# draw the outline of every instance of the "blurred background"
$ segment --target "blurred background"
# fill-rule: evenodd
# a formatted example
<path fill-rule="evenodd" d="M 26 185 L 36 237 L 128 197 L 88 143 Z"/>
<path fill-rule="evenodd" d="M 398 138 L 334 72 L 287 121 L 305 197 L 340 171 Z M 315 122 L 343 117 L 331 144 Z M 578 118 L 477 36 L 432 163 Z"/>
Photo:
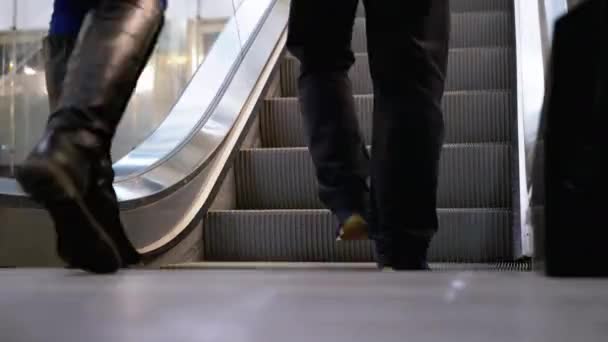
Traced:
<path fill-rule="evenodd" d="M 119 130 L 113 147 L 113 157 L 115 161 L 124 156 L 158 127 L 189 82 L 193 74 L 208 55 L 225 24 L 244 0 L 180 0 L 169 2 L 165 26 L 154 54 L 143 73 Z M 0 0 L 0 87 L 0 176 L 10 177 L 40 136 L 49 114 L 46 95 L 42 41 L 48 29 L 53 4 L 53 0 Z"/>

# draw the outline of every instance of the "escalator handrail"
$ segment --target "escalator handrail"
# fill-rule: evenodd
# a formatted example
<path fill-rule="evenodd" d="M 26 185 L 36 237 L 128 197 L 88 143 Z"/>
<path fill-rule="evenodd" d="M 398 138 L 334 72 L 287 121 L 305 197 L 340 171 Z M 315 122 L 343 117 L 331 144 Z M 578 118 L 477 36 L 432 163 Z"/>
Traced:
<path fill-rule="evenodd" d="M 227 23 L 205 60 L 199 67 L 180 97 L 161 124 L 143 142 L 114 164 L 116 175 L 115 186 L 122 208 L 131 208 L 151 202 L 167 194 L 185 182 L 200 170 L 210 160 L 230 128 L 234 113 L 223 113 L 217 109 L 217 105 L 233 76 L 257 31 L 262 24 L 276 0 L 248 0 L 243 2 L 234 15 Z M 6 198 L 14 198 L 13 204 L 22 207 L 37 207 L 34 203 L 24 198 L 26 196 L 13 179 L 0 178 L 0 196 Z M 192 145 L 197 145 L 197 156 L 188 153 Z"/>
<path fill-rule="evenodd" d="M 201 218 L 214 202 L 215 195 L 219 190 L 236 154 L 249 128 L 254 122 L 255 114 L 269 86 L 284 50 L 289 9 L 289 0 L 274 0 L 268 2 L 269 6 L 261 23 L 256 28 L 247 44 L 247 49 L 226 88 L 224 95 L 219 100 L 208 121 L 179 152 L 178 158 L 171 158 L 168 162 L 181 162 L 206 152 L 207 156 L 197 171 L 190 174 L 175 187 L 174 191 L 168 191 L 156 200 L 132 209 L 123 210 L 123 215 L 130 238 L 136 245 L 140 253 L 151 255 L 161 254 L 170 249 L 174 253 L 190 243 L 194 243 L 188 251 L 199 249 L 202 231 Z M 220 132 L 215 141 L 215 148 L 212 154 L 208 152 L 210 136 Z M 162 167 L 158 169 L 170 172 L 170 167 Z"/>
<path fill-rule="evenodd" d="M 221 33 L 204 63 L 198 69 L 167 117 L 151 135 L 131 152 L 113 165 L 117 176 L 114 184 L 123 208 L 141 205 L 166 195 L 189 180 L 209 163 L 231 128 L 239 108 L 217 108 L 219 104 L 258 31 L 264 22 L 277 0 L 248 0 L 243 2 Z M 237 38 L 241 46 L 238 52 L 233 52 L 234 60 L 226 60 L 225 54 L 229 54 L 233 46 L 230 41 Z M 189 149 L 197 152 L 189 154 Z"/>

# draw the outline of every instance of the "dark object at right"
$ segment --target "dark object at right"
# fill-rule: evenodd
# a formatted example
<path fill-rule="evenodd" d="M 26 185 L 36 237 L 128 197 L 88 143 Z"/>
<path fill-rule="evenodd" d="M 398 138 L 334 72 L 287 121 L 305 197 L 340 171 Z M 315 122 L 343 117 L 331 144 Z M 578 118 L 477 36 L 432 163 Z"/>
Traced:
<path fill-rule="evenodd" d="M 583 3 L 558 21 L 556 25 L 552 53 L 551 67 L 540 133 L 539 146 L 535 168 L 533 204 L 545 206 L 544 223 L 536 217 L 537 260 L 547 274 L 551 276 L 608 276 L 607 204 L 608 188 L 608 152 L 605 135 L 607 104 L 608 58 L 608 6 L 605 0 L 591 0 Z"/>

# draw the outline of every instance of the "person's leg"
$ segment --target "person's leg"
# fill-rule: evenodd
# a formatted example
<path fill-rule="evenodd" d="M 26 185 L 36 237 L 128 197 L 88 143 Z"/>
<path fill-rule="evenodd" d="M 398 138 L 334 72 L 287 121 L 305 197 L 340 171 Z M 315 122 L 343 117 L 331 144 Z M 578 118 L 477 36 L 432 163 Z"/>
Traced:
<path fill-rule="evenodd" d="M 114 176 L 110 155 L 111 140 L 142 70 L 154 46 L 163 22 L 164 0 L 108 0 L 95 2 L 95 7 L 88 12 L 69 60 L 58 96 L 55 110 L 51 116 L 44 136 L 24 163 L 17 176 L 24 190 L 48 209 L 54 221 L 57 233 L 72 248 L 66 261 L 72 266 L 99 273 L 115 272 L 120 267 L 139 262 L 139 256 L 127 238 L 120 220 L 117 199 L 112 185 Z"/>
<path fill-rule="evenodd" d="M 367 231 L 366 223 L 363 217 L 366 210 L 368 159 L 356 117 L 351 83 L 347 74 L 354 61 L 354 57 L 351 47 L 352 31 L 358 0 L 292 0 L 291 5 L 288 40 L 287 45 L 289 50 L 301 63 L 301 72 L 298 83 L 299 97 L 308 139 L 308 145 L 316 170 L 321 201 L 338 217 L 342 228 L 339 236 L 345 240 L 365 238 Z"/>
<path fill-rule="evenodd" d="M 45 74 L 50 113 L 55 112 L 62 92 L 63 83 L 67 69 L 67 65 L 77 40 L 79 32 L 85 17 L 89 10 L 96 5 L 94 2 L 84 2 L 73 0 L 55 0 L 53 12 L 48 35 L 43 39 L 43 53 L 45 61 Z M 75 247 L 70 240 L 66 240 L 63 234 L 57 234 L 57 250 L 58 254 L 68 265 L 68 267 L 73 267 L 72 255 Z"/>
<path fill-rule="evenodd" d="M 394 269 L 427 269 L 426 256 L 430 240 L 438 228 L 436 208 L 436 195 L 438 179 L 438 167 L 443 137 L 443 122 L 441 106 L 447 66 L 449 31 L 449 0 L 425 0 L 415 1 L 387 0 L 383 1 L 365 0 L 370 68 L 374 85 L 374 108 L 372 164 L 373 209 L 375 221 L 372 237 L 376 242 L 381 264 L 389 263 Z"/>

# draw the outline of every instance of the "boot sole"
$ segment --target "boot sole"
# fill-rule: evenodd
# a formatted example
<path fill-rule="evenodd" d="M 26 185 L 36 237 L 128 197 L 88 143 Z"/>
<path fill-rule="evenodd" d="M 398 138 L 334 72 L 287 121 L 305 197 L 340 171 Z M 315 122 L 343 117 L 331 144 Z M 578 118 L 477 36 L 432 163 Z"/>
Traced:
<path fill-rule="evenodd" d="M 114 273 L 121 267 L 122 261 L 117 248 L 100 223 L 95 219 L 73 181 L 61 168 L 50 161 L 42 160 L 27 160 L 16 176 L 24 191 L 30 195 L 32 199 L 41 204 L 49 211 L 54 221 L 56 233 L 74 244 L 74 254 L 65 260 L 69 265 L 89 272 L 103 274 Z"/>
<path fill-rule="evenodd" d="M 353 241 L 368 240 L 368 224 L 364 218 L 358 215 L 353 215 L 345 222 L 341 228 L 337 241 Z"/>

